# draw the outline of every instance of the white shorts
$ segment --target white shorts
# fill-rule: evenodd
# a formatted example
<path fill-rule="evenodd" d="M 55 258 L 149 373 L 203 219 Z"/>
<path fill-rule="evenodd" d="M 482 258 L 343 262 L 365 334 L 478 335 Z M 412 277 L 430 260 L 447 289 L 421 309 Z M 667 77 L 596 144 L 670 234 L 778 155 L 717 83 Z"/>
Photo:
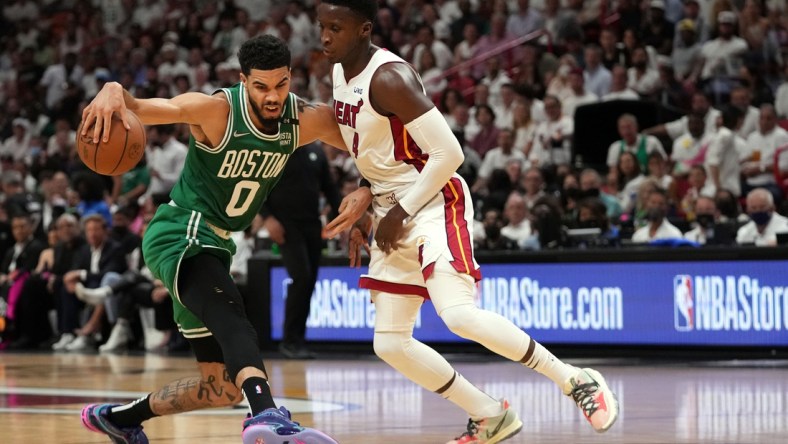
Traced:
<path fill-rule="evenodd" d="M 481 274 L 473 254 L 473 207 L 468 186 L 462 178 L 456 174 L 436 197 L 429 202 L 413 217 L 406 221 L 405 234 L 400 241 L 400 247 L 387 255 L 381 251 L 373 240 L 371 247 L 371 257 L 368 274 L 362 276 L 359 281 L 359 287 L 389 293 L 429 297 L 425 282 L 432 273 L 435 263 L 439 257 L 444 256 L 457 272 L 470 275 L 477 281 L 481 279 Z M 395 195 L 375 196 L 373 203 L 374 227 L 398 201 Z"/>

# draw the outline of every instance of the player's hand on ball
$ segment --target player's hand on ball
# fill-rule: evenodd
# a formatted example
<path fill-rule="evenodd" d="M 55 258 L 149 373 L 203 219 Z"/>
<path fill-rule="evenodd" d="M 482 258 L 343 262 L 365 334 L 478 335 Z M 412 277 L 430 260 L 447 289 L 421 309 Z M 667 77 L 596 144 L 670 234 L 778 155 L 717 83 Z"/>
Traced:
<path fill-rule="evenodd" d="M 113 113 L 117 112 L 127 130 L 131 128 L 126 113 L 127 109 L 125 104 L 122 86 L 116 82 L 111 82 L 106 84 L 91 102 L 83 109 L 81 128 L 82 136 L 88 135 L 88 131 L 93 127 L 93 142 L 98 144 L 100 137 L 103 142 L 108 142 L 111 126 Z"/>
<path fill-rule="evenodd" d="M 405 228 L 403 222 L 410 215 L 398 204 L 397 204 L 389 210 L 385 217 L 382 218 L 377 227 L 375 235 L 375 240 L 378 246 L 385 254 L 389 254 L 393 250 L 399 249 L 399 242 L 405 233 Z"/>
<path fill-rule="evenodd" d="M 369 187 L 360 187 L 360 188 L 348 194 L 343 199 L 338 210 L 339 214 L 336 218 L 327 224 L 323 231 L 323 239 L 329 239 L 334 237 L 348 229 L 363 216 L 372 201 L 372 195 Z"/>

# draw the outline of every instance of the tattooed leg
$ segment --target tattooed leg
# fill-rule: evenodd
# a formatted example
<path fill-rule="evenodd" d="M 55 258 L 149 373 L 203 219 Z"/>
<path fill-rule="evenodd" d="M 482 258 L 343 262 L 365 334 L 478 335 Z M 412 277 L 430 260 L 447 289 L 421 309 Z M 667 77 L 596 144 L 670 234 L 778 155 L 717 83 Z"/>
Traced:
<path fill-rule="evenodd" d="M 152 393 L 150 397 L 151 410 L 158 415 L 167 415 L 207 408 L 227 406 L 239 403 L 243 398 L 241 392 L 230 379 L 229 374 L 222 363 L 198 363 L 202 376 L 178 379 L 167 384 L 157 391 Z"/>

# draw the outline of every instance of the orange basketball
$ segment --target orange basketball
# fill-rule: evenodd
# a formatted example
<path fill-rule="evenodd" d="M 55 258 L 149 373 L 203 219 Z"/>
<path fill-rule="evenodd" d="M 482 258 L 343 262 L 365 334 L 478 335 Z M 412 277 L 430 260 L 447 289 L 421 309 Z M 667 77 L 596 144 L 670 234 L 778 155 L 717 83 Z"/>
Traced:
<path fill-rule="evenodd" d="M 133 169 L 143 157 L 146 144 L 146 131 L 138 117 L 132 112 L 127 109 L 127 115 L 130 126 L 129 130 L 125 129 L 119 115 L 113 114 L 109 138 L 108 142 L 103 142 L 100 138 L 97 144 L 93 142 L 93 128 L 91 127 L 85 136 L 81 136 L 82 124 L 77 131 L 77 148 L 79 157 L 88 168 L 102 175 L 115 176 L 121 175 Z"/>

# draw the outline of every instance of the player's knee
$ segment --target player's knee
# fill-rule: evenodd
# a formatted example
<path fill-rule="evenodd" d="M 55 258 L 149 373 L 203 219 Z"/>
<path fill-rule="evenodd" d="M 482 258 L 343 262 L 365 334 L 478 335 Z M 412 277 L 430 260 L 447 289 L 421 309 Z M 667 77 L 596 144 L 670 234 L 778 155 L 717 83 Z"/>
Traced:
<path fill-rule="evenodd" d="M 405 356 L 406 343 L 410 336 L 402 333 L 392 332 L 376 332 L 373 341 L 373 347 L 375 352 L 378 357 L 387 362 L 390 362 L 399 360 Z"/>
<path fill-rule="evenodd" d="M 474 324 L 478 308 L 474 305 L 469 304 L 465 304 L 447 308 L 440 313 L 440 316 L 448 328 L 455 334 L 461 337 L 469 339 L 472 334 L 471 330 Z"/>

